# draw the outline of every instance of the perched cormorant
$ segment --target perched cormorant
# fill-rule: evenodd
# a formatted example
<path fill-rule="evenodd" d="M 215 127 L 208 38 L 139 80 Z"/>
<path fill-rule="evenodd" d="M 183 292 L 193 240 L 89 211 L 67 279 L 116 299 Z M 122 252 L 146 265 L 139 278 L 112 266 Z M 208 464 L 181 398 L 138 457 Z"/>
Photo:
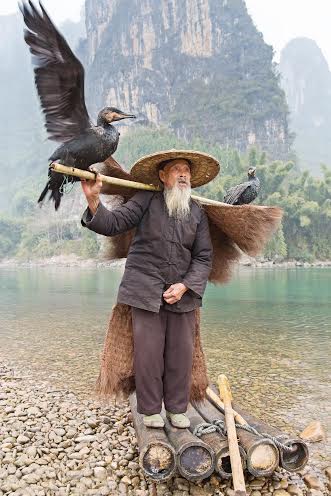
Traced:
<path fill-rule="evenodd" d="M 256 168 L 251 166 L 248 170 L 248 181 L 245 182 L 230 188 L 226 193 L 224 197 L 224 202 L 233 205 L 237 205 L 248 204 L 255 200 L 258 195 L 260 188 L 260 182 L 258 178 L 255 174 L 256 172 Z"/>
<path fill-rule="evenodd" d="M 131 114 L 127 114 L 113 107 L 106 107 L 99 112 L 96 126 L 91 122 L 85 105 L 84 88 L 84 69 L 81 63 L 73 53 L 65 39 L 57 30 L 40 2 L 40 13 L 31 0 L 23 1 L 20 7 L 27 29 L 24 30 L 24 38 L 29 47 L 33 57 L 35 81 L 45 119 L 45 124 L 49 139 L 63 143 L 54 152 L 48 160 L 61 163 L 83 169 L 87 169 L 91 165 L 105 160 L 115 152 L 119 141 L 119 133 L 111 123 L 123 119 L 136 117 Z M 48 191 L 55 204 L 55 210 L 59 208 L 63 193 L 61 187 L 66 177 L 49 169 L 48 175 L 49 179 L 37 202 L 43 201 Z M 71 177 L 71 182 L 79 181 L 79 178 Z"/>

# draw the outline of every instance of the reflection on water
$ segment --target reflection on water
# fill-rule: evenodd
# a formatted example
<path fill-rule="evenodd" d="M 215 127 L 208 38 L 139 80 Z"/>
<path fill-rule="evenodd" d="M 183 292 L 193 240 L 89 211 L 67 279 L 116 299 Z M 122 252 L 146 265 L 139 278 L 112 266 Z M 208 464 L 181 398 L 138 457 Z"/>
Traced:
<path fill-rule="evenodd" d="M 202 317 L 202 334 L 210 375 L 214 380 L 221 371 L 229 376 L 235 396 L 254 413 L 259 413 L 280 426 L 299 429 L 314 419 L 320 419 L 330 430 L 330 340 L 331 328 L 330 283 L 331 269 L 265 269 L 264 270 L 242 269 L 229 285 L 218 287 L 211 285 L 207 288 Z M 90 395 L 98 372 L 98 363 L 110 312 L 115 300 L 122 269 L 37 268 L 33 269 L 20 269 L 0 271 L 0 357 L 6 357 L 14 362 L 29 365 L 41 378 L 50 378 L 54 383 L 85 395 Z"/>

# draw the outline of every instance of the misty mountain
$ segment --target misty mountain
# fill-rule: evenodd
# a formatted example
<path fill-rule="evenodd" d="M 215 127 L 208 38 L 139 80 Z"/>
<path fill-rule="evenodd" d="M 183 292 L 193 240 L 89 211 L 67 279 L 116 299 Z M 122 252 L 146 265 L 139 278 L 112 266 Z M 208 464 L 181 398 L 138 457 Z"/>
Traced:
<path fill-rule="evenodd" d="M 229 146 L 244 151 L 251 145 L 261 146 L 274 158 L 287 158 L 292 140 L 287 125 L 287 104 L 272 63 L 273 49 L 264 42 L 262 34 L 257 30 L 248 13 L 243 0 L 146 0 L 85 0 L 87 37 L 84 58 L 87 69 L 87 94 L 94 114 L 107 103 L 138 113 L 145 122 L 168 125 L 182 138 L 190 140 L 195 136 L 219 146 Z"/>
<path fill-rule="evenodd" d="M 286 94 L 289 107 L 291 112 L 289 125 L 296 134 L 294 145 L 302 166 L 313 168 L 316 173 L 321 163 L 331 164 L 331 74 L 325 57 L 315 41 L 307 38 L 297 38 L 290 41 L 282 51 L 279 68 L 282 75 L 282 85 Z"/>

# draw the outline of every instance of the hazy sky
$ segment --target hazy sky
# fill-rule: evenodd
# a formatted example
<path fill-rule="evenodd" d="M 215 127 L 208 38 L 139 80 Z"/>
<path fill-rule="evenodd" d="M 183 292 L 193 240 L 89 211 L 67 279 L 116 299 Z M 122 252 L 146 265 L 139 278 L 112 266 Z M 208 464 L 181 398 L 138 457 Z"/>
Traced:
<path fill-rule="evenodd" d="M 320 47 L 327 58 L 331 68 L 331 31 L 330 27 L 331 11 L 331 0 L 246 0 L 247 7 L 257 27 L 263 33 L 265 41 L 274 46 L 277 55 L 279 56 L 279 52 L 290 39 L 299 36 L 305 36 L 314 39 Z M 84 0 L 43 0 L 43 3 L 52 17 L 57 23 L 62 21 L 67 18 L 78 20 L 80 16 L 80 10 Z M 17 0 L 0 0 L 0 15 L 14 12 L 17 8 Z"/>

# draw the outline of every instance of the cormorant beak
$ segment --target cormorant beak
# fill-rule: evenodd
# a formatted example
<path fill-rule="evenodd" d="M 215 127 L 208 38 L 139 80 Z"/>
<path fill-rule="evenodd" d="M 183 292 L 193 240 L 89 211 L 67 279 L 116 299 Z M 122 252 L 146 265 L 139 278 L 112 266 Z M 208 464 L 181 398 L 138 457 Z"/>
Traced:
<path fill-rule="evenodd" d="M 113 112 L 111 115 L 112 118 L 111 121 L 117 121 L 122 120 L 128 118 L 136 118 L 136 116 L 132 114 L 127 114 L 123 112 Z"/>

